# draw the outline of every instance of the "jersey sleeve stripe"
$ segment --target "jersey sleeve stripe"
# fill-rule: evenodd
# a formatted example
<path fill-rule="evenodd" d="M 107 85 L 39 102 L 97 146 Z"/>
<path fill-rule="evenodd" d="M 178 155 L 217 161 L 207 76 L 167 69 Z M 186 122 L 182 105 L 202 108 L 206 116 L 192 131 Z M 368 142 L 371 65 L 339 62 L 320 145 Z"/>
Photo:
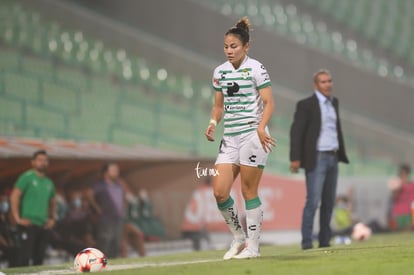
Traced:
<path fill-rule="evenodd" d="M 266 87 L 271 86 L 271 82 L 267 82 L 257 87 L 258 91 L 260 89 L 262 89 Z"/>

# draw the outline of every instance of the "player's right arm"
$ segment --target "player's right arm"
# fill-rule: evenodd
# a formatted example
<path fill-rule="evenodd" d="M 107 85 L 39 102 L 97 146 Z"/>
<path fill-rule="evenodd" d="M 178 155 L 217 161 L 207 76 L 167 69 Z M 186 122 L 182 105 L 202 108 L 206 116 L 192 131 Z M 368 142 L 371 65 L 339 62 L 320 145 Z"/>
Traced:
<path fill-rule="evenodd" d="M 11 211 L 14 222 L 18 225 L 20 225 L 27 226 L 31 224 L 29 220 L 27 219 L 22 219 L 20 215 L 19 208 L 20 210 L 20 202 L 22 194 L 22 191 L 18 188 L 15 187 L 12 191 L 10 197 L 10 199 Z"/>
<path fill-rule="evenodd" d="M 208 126 L 205 132 L 205 135 L 208 141 L 214 141 L 214 132 L 217 125 L 220 121 L 223 115 L 224 111 L 224 96 L 222 92 L 217 90 L 215 90 L 214 95 L 214 103 L 211 114 L 211 118 Z"/>

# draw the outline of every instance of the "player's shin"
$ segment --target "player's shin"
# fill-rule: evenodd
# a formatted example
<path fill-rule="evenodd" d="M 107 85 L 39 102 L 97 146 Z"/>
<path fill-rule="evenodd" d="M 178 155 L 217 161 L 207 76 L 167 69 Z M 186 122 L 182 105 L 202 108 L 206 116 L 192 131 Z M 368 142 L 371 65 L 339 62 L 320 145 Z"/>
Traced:
<path fill-rule="evenodd" d="M 219 203 L 218 202 L 218 207 L 221 213 L 225 220 L 225 221 L 233 235 L 236 241 L 241 243 L 245 241 L 245 233 L 241 225 L 239 220 L 238 213 L 236 205 L 231 197 L 229 197 L 225 202 Z"/>
<path fill-rule="evenodd" d="M 259 252 L 259 243 L 262 225 L 263 216 L 263 212 L 261 208 L 261 202 L 258 196 L 251 200 L 245 201 L 246 207 L 246 216 L 247 234 L 248 238 L 247 247 L 255 252 Z"/>

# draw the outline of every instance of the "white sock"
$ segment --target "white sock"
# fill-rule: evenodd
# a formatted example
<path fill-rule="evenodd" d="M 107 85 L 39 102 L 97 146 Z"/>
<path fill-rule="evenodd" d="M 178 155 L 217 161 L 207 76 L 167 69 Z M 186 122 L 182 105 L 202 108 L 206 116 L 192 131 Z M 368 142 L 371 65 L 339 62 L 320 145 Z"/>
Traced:
<path fill-rule="evenodd" d="M 235 240 L 239 242 L 245 242 L 246 236 L 246 235 L 240 223 L 237 209 L 236 204 L 233 204 L 232 206 L 225 209 L 220 209 L 220 211 L 225 220 L 225 221 L 234 237 Z"/>
<path fill-rule="evenodd" d="M 253 209 L 246 210 L 246 219 L 247 231 L 248 239 L 247 246 L 251 249 L 257 252 L 259 252 L 259 241 L 261 232 L 263 216 L 263 212 L 260 206 Z"/>

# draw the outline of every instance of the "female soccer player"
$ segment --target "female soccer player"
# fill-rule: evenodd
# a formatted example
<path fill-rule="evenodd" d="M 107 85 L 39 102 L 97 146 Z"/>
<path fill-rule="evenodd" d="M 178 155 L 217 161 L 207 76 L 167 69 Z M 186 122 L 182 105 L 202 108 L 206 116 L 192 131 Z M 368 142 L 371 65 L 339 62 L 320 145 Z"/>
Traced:
<path fill-rule="evenodd" d="M 274 110 L 274 104 L 270 79 L 266 69 L 261 63 L 247 56 L 250 45 L 250 20 L 244 16 L 237 24 L 226 32 L 224 38 L 224 51 L 227 61 L 219 66 L 214 70 L 213 83 L 214 91 L 214 104 L 211 115 L 211 119 L 205 133 L 207 140 L 214 141 L 214 130 L 224 115 L 224 135 L 221 141 L 215 165 L 219 174 L 213 178 L 214 195 L 220 210 L 234 237 L 231 247 L 222 258 L 227 259 L 235 258 L 239 259 L 256 257 L 260 256 L 259 241 L 263 213 L 261 209 L 261 202 L 258 196 L 258 187 L 268 155 L 275 143 L 275 139 L 270 136 L 267 126 Z M 246 209 L 247 239 L 238 219 L 238 212 L 230 193 L 234 181 L 239 173 L 241 177 L 241 187 Z"/>

